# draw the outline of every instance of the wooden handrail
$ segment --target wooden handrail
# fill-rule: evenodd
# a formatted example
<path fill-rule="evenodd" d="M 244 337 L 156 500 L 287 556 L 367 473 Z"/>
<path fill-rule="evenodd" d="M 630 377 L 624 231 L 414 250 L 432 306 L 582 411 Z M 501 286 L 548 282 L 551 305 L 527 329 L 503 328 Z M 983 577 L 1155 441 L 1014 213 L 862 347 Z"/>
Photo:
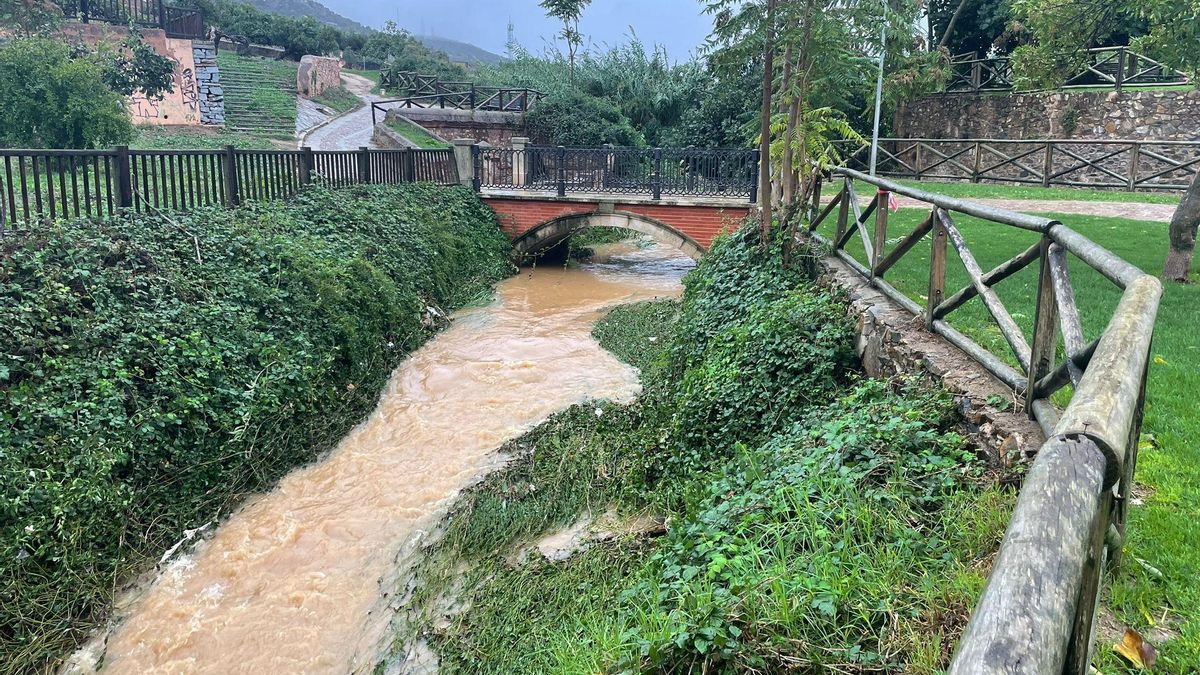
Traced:
<path fill-rule="evenodd" d="M 1086 674 L 1092 643 L 1092 626 L 1105 560 L 1119 557 L 1124 527 L 1124 503 L 1132 483 L 1151 339 L 1162 289 L 1159 281 L 1058 221 L 979 204 L 899 184 L 840 167 L 831 173 L 842 181 L 841 191 L 808 227 L 811 236 L 831 248 L 830 254 L 908 311 L 922 317 L 927 328 L 954 344 L 1014 390 L 1025 402 L 1026 413 L 1040 423 L 1047 437 L 1028 473 L 985 590 L 962 637 L 949 672 L 953 675 L 995 675 L 1018 672 L 1034 675 Z M 1122 289 L 1122 297 L 1100 339 L 1085 346 L 1067 264 L 1068 254 L 1096 271 Z M 986 274 L 976 263 L 965 239 L 958 232 L 950 212 L 973 216 L 998 225 L 1040 233 L 1039 242 Z M 887 252 L 886 219 L 879 219 L 873 238 L 861 225 L 868 214 L 859 214 L 854 181 L 870 184 L 878 191 L 871 204 L 885 203 L 891 192 L 931 205 L 931 214 Z M 981 296 L 1021 366 L 1018 371 L 949 325 L 944 318 L 973 296 Z M 1032 341 L 1029 345 L 992 288 L 1037 259 L 1041 264 Z M 923 308 L 884 280 L 885 272 L 931 234 L 929 301 Z M 955 247 L 972 283 L 943 301 L 947 240 Z M 1047 397 L 1069 382 L 1075 391 L 1061 415 Z M 868 256 L 866 267 L 843 249 L 857 233 Z M 834 203 L 840 206 L 836 233 L 831 240 L 816 231 L 833 212 Z M 1059 364 L 1057 355 L 1060 329 L 1066 353 Z M 848 225 L 850 204 L 858 227 Z"/>

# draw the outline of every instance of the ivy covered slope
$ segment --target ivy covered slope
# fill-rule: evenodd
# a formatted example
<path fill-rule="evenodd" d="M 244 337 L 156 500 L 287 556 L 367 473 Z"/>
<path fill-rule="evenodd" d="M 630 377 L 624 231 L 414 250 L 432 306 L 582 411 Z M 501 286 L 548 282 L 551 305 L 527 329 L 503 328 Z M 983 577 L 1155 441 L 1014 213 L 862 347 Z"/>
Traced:
<path fill-rule="evenodd" d="M 683 303 L 656 302 L 615 309 L 595 330 L 602 344 L 643 371 L 644 393 L 634 405 L 589 404 L 568 410 L 509 446 L 516 460 L 465 495 L 421 570 L 407 621 L 397 632 L 397 655 L 418 635 L 437 652 L 444 672 L 483 673 L 534 672 L 938 672 L 945 667 L 1003 530 L 1009 500 L 956 432 L 954 401 L 945 392 L 916 382 L 862 379 L 855 368 L 851 326 L 840 301 L 758 248 L 755 229 L 749 227 L 717 243 L 687 280 Z M 548 561 L 530 543 L 576 522 L 586 513 L 607 531 L 565 561 Z M 664 526 L 646 528 L 647 514 Z"/>
<path fill-rule="evenodd" d="M 476 298 L 509 272 L 507 244 L 489 210 L 466 189 L 407 185 L 333 190 L 313 187 L 289 202 L 205 210 L 174 218 L 147 216 L 49 226 L 26 237 L 6 237 L 0 270 L 0 615 L 0 672 L 37 671 L 58 658 L 106 613 L 115 587 L 191 529 L 229 510 L 242 494 L 270 487 L 282 474 L 329 449 L 372 408 L 392 368 L 436 329 L 441 319 L 430 307 L 453 308 Z"/>

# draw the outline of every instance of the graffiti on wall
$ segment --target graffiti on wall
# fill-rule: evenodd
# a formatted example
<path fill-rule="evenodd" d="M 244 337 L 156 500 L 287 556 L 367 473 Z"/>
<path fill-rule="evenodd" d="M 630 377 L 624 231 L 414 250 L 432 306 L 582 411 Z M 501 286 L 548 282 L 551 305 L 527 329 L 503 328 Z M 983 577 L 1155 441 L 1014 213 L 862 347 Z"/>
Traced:
<path fill-rule="evenodd" d="M 139 92 L 130 98 L 131 121 L 139 125 L 197 125 L 201 123 L 198 86 L 196 81 L 192 42 L 184 39 L 160 38 L 147 34 L 145 39 L 157 52 L 172 59 L 175 63 L 173 90 L 156 99 L 150 99 Z"/>

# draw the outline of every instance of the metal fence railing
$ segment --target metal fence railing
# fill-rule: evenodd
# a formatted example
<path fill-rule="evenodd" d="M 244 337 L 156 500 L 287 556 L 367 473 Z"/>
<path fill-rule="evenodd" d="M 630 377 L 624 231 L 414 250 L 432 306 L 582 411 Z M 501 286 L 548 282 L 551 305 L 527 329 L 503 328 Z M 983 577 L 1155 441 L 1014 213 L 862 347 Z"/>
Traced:
<path fill-rule="evenodd" d="M 124 208 L 139 213 L 155 210 L 185 211 L 211 205 L 237 205 L 244 201 L 282 199 L 294 194 L 304 185 L 317 179 L 333 186 L 419 182 L 455 184 L 459 181 L 453 150 L 376 150 L 363 148 L 355 151 L 272 150 L 240 150 L 232 147 L 216 150 L 131 150 L 124 146 L 103 150 L 0 150 L 0 234 L 48 219 L 109 216 Z"/>
<path fill-rule="evenodd" d="M 954 181 L 1018 183 L 1045 187 L 1058 186 L 1135 190 L 1185 190 L 1200 167 L 1200 141 L 1152 141 L 1148 140 L 1056 139 L 1017 140 L 1011 139 L 974 139 L 880 138 L 877 173 L 889 177 Z M 866 169 L 867 147 L 863 146 L 844 153 L 848 168 Z"/>
<path fill-rule="evenodd" d="M 757 200 L 758 151 L 737 149 L 653 149 L 614 147 L 596 148 L 574 148 L 543 146 L 529 146 L 518 148 L 496 148 L 476 146 L 474 156 L 476 182 L 479 188 L 553 192 L 560 196 L 570 193 L 589 193 L 645 195 L 658 199 L 668 196 L 697 196 Z"/>
<path fill-rule="evenodd" d="M 1159 281 L 1057 221 L 935 194 L 843 168 L 834 171 L 840 190 L 811 222 L 808 231 L 831 249 L 831 255 L 921 320 L 928 330 L 948 340 L 1010 387 L 1028 414 L 1039 422 L 1047 437 L 1028 472 L 988 582 L 963 635 L 949 672 L 956 675 L 1020 672 L 1035 675 L 1087 674 L 1101 577 L 1107 561 L 1119 557 L 1137 452 L 1151 339 L 1162 289 Z M 1000 229 L 1027 233 L 1030 245 L 990 271 L 984 271 L 960 227 L 968 216 Z M 1115 308 L 1098 338 L 1087 340 L 1072 277 L 1104 278 L 1114 286 Z M 989 351 L 953 326 L 952 314 L 977 297 L 1004 339 Z M 1032 305 L 1012 314 L 996 287 L 1035 263 L 1039 264 Z M 900 233 L 889 227 L 889 194 L 896 193 L 929 205 L 929 213 L 913 230 Z M 928 266 L 928 285 L 906 294 L 884 279 L 907 258 L 908 272 Z M 961 289 L 946 288 L 948 261 L 960 260 L 969 280 Z M 869 183 L 877 192 L 861 209 L 854 181 Z M 1016 317 L 1032 317 L 1032 332 L 1028 340 Z M 1070 399 L 1061 412 L 1050 400 L 1057 393 Z M 927 238 L 928 249 L 909 258 Z M 819 190 L 811 211 L 818 214 Z"/>

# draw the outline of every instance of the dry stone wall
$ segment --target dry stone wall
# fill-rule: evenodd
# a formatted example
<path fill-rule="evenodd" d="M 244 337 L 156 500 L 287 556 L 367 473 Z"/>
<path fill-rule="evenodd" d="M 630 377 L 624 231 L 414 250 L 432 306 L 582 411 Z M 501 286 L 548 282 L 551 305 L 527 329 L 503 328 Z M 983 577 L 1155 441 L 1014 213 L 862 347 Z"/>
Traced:
<path fill-rule="evenodd" d="M 341 86 L 341 63 L 339 59 L 307 55 L 302 57 L 297 73 L 297 91 L 303 96 L 309 98 L 319 96 L 327 90 L 336 88 Z"/>
<path fill-rule="evenodd" d="M 225 120 L 224 96 L 217 64 L 215 47 L 212 42 L 193 41 L 193 57 L 198 96 L 198 105 L 201 124 L 208 125 L 223 125 Z"/>
<path fill-rule="evenodd" d="M 1076 92 L 945 94 L 924 97 L 901 105 L 895 116 L 894 136 L 932 138 L 999 138 L 1032 139 L 1055 138 L 1122 140 L 1191 141 L 1200 140 L 1200 90 L 1154 90 L 1111 92 Z"/>

